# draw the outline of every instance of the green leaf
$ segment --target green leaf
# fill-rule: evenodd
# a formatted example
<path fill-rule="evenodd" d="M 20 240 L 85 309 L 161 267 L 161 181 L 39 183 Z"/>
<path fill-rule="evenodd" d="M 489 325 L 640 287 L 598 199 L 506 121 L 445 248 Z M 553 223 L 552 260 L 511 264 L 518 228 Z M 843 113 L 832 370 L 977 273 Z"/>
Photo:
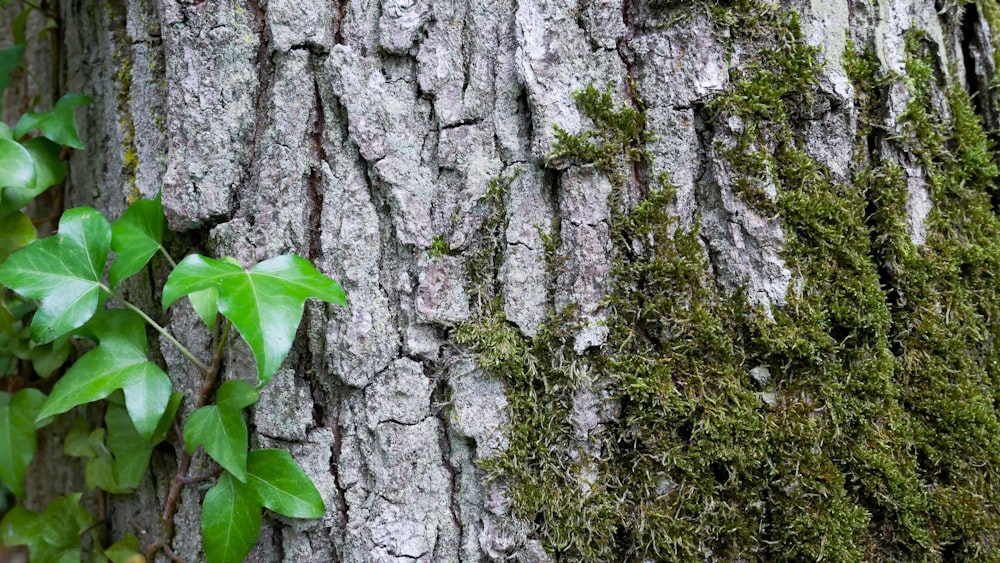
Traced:
<path fill-rule="evenodd" d="M 37 238 L 36 230 L 30 218 L 25 214 L 18 212 L 4 217 L 0 217 L 0 264 L 4 261 L 15 251 L 26 246 Z"/>
<path fill-rule="evenodd" d="M 32 362 L 32 366 L 35 372 L 43 378 L 49 377 L 55 370 L 64 365 L 69 356 L 71 348 L 68 337 L 64 336 L 57 339 L 50 343 L 33 345 L 28 355 L 29 358 Z"/>
<path fill-rule="evenodd" d="M 125 489 L 128 493 L 138 487 L 148 468 L 153 449 L 152 444 L 138 433 L 124 406 L 116 404 L 109 404 L 105 418 L 105 422 L 107 429 L 107 446 L 114 459 L 112 471 L 115 483 L 119 489 Z"/>
<path fill-rule="evenodd" d="M 0 479 L 18 498 L 25 498 L 25 475 L 37 447 L 34 423 L 35 418 L 46 397 L 37 389 L 24 389 L 11 396 L 7 393 L 0 392 Z"/>
<path fill-rule="evenodd" d="M 132 204 L 120 218 L 112 224 L 112 239 L 111 246 L 117 255 L 109 271 L 109 281 L 112 287 L 116 287 L 120 282 L 138 272 L 161 247 L 164 221 L 164 214 L 159 193 L 154 200 L 141 199 Z"/>
<path fill-rule="evenodd" d="M 12 140 L 0 139 L 0 187 L 31 188 L 35 186 L 36 176 L 34 162 L 30 153 L 19 143 Z"/>
<path fill-rule="evenodd" d="M 166 434 L 169 430 L 184 397 L 183 393 L 177 392 L 173 392 L 170 397 L 166 411 L 159 421 L 156 429 L 151 437 L 150 442 L 155 445 L 165 440 Z"/>
<path fill-rule="evenodd" d="M 39 113 L 29 112 L 23 115 L 15 128 L 15 137 L 19 139 L 33 129 L 39 129 L 43 136 L 58 144 L 82 150 L 85 146 L 79 137 L 75 120 L 75 108 L 92 103 L 92 98 L 76 93 L 68 93 L 58 100 L 52 111 Z"/>
<path fill-rule="evenodd" d="M 248 484 L 254 488 L 259 496 L 264 507 L 289 517 L 302 518 L 320 518 L 324 513 L 324 503 L 316 487 L 287 451 L 278 449 L 264 449 L 250 452 L 247 460 Z"/>
<path fill-rule="evenodd" d="M 261 503 L 253 489 L 234 478 L 227 471 L 220 478 L 216 485 L 206 493 L 202 507 L 202 539 L 206 558 L 209 563 L 241 563 L 256 543 L 260 533 Z"/>
<path fill-rule="evenodd" d="M 80 534 L 92 525 L 92 518 L 79 504 L 81 493 L 75 493 L 53 499 L 42 514 L 32 512 L 19 505 L 9 512 L 0 523 L 0 543 L 7 546 L 28 545 L 31 561 L 38 563 L 57 562 L 78 562 L 82 560 L 82 547 L 80 541 Z"/>
<path fill-rule="evenodd" d="M 80 416 L 75 419 L 74 424 L 70 431 L 66 436 L 63 443 L 63 452 L 67 455 L 75 457 L 92 458 L 96 455 L 90 443 L 90 436 L 91 430 L 88 422 L 85 417 Z"/>
<path fill-rule="evenodd" d="M 23 55 L 26 45 L 21 44 L 6 48 L 0 49 L 0 97 L 10 83 Z"/>
<path fill-rule="evenodd" d="M 184 427 L 184 436 L 185 446 L 189 454 L 194 452 L 199 446 L 204 446 L 206 452 L 217 462 L 241 481 L 246 481 L 246 470 L 248 443 L 247 427 L 242 415 L 242 409 L 256 401 L 259 395 L 250 385 L 238 380 L 230 380 L 221 385 L 217 394 L 217 404 L 199 408 L 190 415 Z"/>
<path fill-rule="evenodd" d="M 104 550 L 104 555 L 113 563 L 134 563 L 145 562 L 145 558 L 142 556 L 141 545 L 137 537 L 130 533 L 116 543 Z"/>
<path fill-rule="evenodd" d="M 6 187 L 0 199 L 0 217 L 19 211 L 33 199 L 50 187 L 62 183 L 68 173 L 68 164 L 59 158 L 61 148 L 48 139 L 37 137 L 26 141 L 22 145 L 32 158 L 35 172 L 35 180 L 32 185 L 24 187 Z"/>
<path fill-rule="evenodd" d="M 76 406 L 105 398 L 119 388 L 124 391 L 127 410 L 139 433 L 147 440 L 151 438 L 167 408 L 171 393 L 171 382 L 165 373 L 154 363 L 146 360 L 146 339 L 143 321 L 133 312 L 120 309 L 108 309 L 96 317 L 90 325 L 100 345 L 84 355 L 71 366 L 55 385 L 38 418 L 39 419 L 65 412 Z"/>
<path fill-rule="evenodd" d="M 12 27 L 13 44 L 22 44 L 26 43 L 26 31 L 28 19 L 34 10 L 30 5 L 21 10 L 14 19 Z"/>
<path fill-rule="evenodd" d="M 31 337 L 40 343 L 49 342 L 83 325 L 94 315 L 100 300 L 101 277 L 107 260 L 111 237 L 110 226 L 105 218 L 94 209 L 83 207 L 65 211 L 59 223 L 59 231 L 56 235 L 36 241 L 8 258 L 0 267 L 0 282 L 22 295 L 41 300 L 31 325 Z"/>
<path fill-rule="evenodd" d="M 13 131 L 8 124 L 0 120 L 0 139 L 9 140 L 13 140 Z"/>
<path fill-rule="evenodd" d="M 218 291 L 213 288 L 192 292 L 188 296 L 190 302 L 195 311 L 210 329 L 214 329 L 218 313 Z"/>
<path fill-rule="evenodd" d="M 303 313 L 304 303 L 307 298 L 317 298 L 338 305 L 347 305 L 343 290 L 337 282 L 323 275 L 306 259 L 291 255 L 280 256 L 260 263 L 248 271 L 225 260 L 216 260 L 198 255 L 189 255 L 170 274 L 163 290 L 164 309 L 181 297 L 196 291 L 214 288 L 219 291 L 218 301 L 219 311 L 234 324 L 254 354 L 258 371 L 258 388 L 270 381 L 289 351 Z"/>

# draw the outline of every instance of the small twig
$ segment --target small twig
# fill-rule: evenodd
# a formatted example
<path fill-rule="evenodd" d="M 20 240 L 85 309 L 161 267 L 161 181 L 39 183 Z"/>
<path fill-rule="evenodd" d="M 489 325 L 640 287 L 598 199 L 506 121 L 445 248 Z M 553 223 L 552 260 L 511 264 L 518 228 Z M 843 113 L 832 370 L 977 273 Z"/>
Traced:
<path fill-rule="evenodd" d="M 169 546 L 163 545 L 162 549 L 165 555 L 172 560 L 177 563 L 187 563 L 183 559 L 176 555 Z"/>
<path fill-rule="evenodd" d="M 149 547 L 146 551 L 147 560 L 152 561 L 156 552 L 161 550 L 169 557 L 177 561 L 182 561 L 169 551 L 169 545 L 172 541 L 175 531 L 174 517 L 177 510 L 177 506 L 183 487 L 193 481 L 187 475 L 190 466 L 191 456 L 187 451 L 184 444 L 183 434 L 175 420 L 175 431 L 178 435 L 178 467 L 163 504 L 162 520 L 164 528 L 164 533 L 161 539 Z M 203 382 L 198 394 L 195 409 L 203 408 L 207 403 L 222 366 L 224 355 L 225 345 L 228 340 L 231 327 L 230 321 L 224 320 L 218 332 L 219 342 L 212 360 L 212 365 L 205 369 Z"/>
<path fill-rule="evenodd" d="M 215 478 L 221 475 L 224 470 L 221 466 L 215 470 L 205 475 L 198 476 L 189 478 L 187 477 L 181 479 L 182 484 L 187 485 L 201 483 Z"/>

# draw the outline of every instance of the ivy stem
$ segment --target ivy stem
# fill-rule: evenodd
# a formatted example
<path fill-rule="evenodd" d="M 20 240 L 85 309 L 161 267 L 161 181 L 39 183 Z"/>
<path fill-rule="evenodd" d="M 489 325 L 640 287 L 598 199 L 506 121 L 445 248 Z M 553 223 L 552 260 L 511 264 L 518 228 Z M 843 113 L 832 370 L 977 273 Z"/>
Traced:
<path fill-rule="evenodd" d="M 139 315 L 149 324 L 170 342 L 184 355 L 189 359 L 205 373 L 209 372 L 211 368 L 192 354 L 189 350 L 178 341 L 166 330 L 139 308 L 135 306 L 122 297 L 114 293 L 104 285 L 99 286 L 110 295 L 126 307 Z"/>
<path fill-rule="evenodd" d="M 173 258 L 169 254 L 165 248 L 160 244 L 159 249 L 161 253 L 168 262 L 172 269 L 177 267 L 177 264 Z"/>

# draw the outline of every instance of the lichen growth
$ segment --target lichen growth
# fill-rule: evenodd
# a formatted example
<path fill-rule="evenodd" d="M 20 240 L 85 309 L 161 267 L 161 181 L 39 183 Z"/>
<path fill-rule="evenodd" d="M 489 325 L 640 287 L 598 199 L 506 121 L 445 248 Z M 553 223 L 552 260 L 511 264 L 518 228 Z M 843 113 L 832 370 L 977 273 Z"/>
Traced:
<path fill-rule="evenodd" d="M 507 479 L 515 513 L 536 525 L 536 533 L 556 560 L 687 561 L 752 559 L 766 561 L 997 560 L 1000 537 L 998 474 L 1000 467 L 1000 377 L 996 341 L 1000 328 L 1000 224 L 989 196 L 999 175 L 994 150 L 964 90 L 940 86 L 948 69 L 937 69 L 918 32 L 909 36 L 906 82 L 912 100 L 899 123 L 884 123 L 881 89 L 902 78 L 882 71 L 872 53 L 850 46 L 844 60 L 857 92 L 858 144 L 852 181 L 840 181 L 807 151 L 801 121 L 822 110 L 818 51 L 805 43 L 797 15 L 760 0 L 703 3 L 743 57 L 741 70 L 732 70 L 731 87 L 705 105 L 708 123 L 741 123 L 717 152 L 736 175 L 733 188 L 757 211 L 780 219 L 786 239 L 782 257 L 796 275 L 785 304 L 764 313 L 741 294 L 725 295 L 713 282 L 696 227 L 685 230 L 669 212 L 673 190 L 663 178 L 646 187 L 646 199 L 629 209 L 620 193 L 635 164 L 648 165 L 644 111 L 614 104 L 610 93 L 588 87 L 576 99 L 595 129 L 573 135 L 559 129 L 551 161 L 595 163 L 612 179 L 614 266 L 606 307 L 609 337 L 601 351 L 578 356 L 571 347 L 577 326 L 571 308 L 553 312 L 532 339 L 508 323 L 495 299 L 481 304 L 477 318 L 456 328 L 455 340 L 475 352 L 484 371 L 507 382 L 512 421 L 510 449 L 483 465 L 493 477 Z M 934 205 L 923 246 L 913 244 L 907 219 L 908 181 L 902 167 L 878 148 L 884 144 L 923 168 Z M 583 445 L 572 420 L 575 392 L 590 384 L 616 408 L 616 417 Z"/>

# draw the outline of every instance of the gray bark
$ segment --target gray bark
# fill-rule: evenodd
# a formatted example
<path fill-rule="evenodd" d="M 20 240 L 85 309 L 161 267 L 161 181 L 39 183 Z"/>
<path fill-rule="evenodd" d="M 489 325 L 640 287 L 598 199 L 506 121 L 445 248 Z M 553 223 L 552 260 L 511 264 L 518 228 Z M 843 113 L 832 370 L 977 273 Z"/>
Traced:
<path fill-rule="evenodd" d="M 288 447 L 322 492 L 328 513 L 316 522 L 267 517 L 253 561 L 549 561 L 530 524 L 513 517 L 503 481 L 486 482 L 477 462 L 505 449 L 509 419 L 504 383 L 480 371 L 473 355 L 449 341 L 450 328 L 474 315 L 475 295 L 465 265 L 485 219 L 484 199 L 491 180 L 520 171 L 507 194 L 502 267 L 497 277 L 505 316 L 525 336 L 535 336 L 549 307 L 574 304 L 583 322 L 573 344 L 577 354 L 599 347 L 607 336 L 602 306 L 612 266 L 608 177 L 592 166 L 545 164 L 555 142 L 553 124 L 573 133 L 592 127 L 572 96 L 587 85 L 610 86 L 617 103 L 631 105 L 640 91 L 652 133 L 650 177 L 664 171 L 678 188 L 674 211 L 685 227 L 700 223 L 702 241 L 718 286 L 732 291 L 745 286 L 751 302 L 772 307 L 784 305 L 795 276 L 781 256 L 786 240 L 780 222 L 753 209 L 733 190 L 734 172 L 717 152 L 733 143 L 742 125 L 734 120 L 707 128 L 704 101 L 726 89 L 744 54 L 729 51 L 705 11 L 668 25 L 680 7 L 653 7 L 630 0 L 502 0 L 494 2 L 459 0 L 219 0 L 114 0 L 104 3 L 62 0 L 62 87 L 94 96 L 96 103 L 81 113 L 81 133 L 89 150 L 73 154 L 68 198 L 118 215 L 129 197 L 163 194 L 175 252 L 200 251 L 252 263 L 286 252 L 305 256 L 346 288 L 350 310 L 309 304 L 296 347 L 253 411 L 254 445 Z M 842 68 L 846 40 L 875 45 L 882 67 L 903 73 L 905 29 L 925 29 L 959 80 L 993 78 L 992 39 L 985 21 L 974 22 L 977 59 L 962 60 L 963 31 L 926 1 L 796 0 L 809 44 L 819 46 L 826 62 L 820 89 L 832 109 L 809 122 L 809 154 L 838 180 L 850 181 L 858 115 L 854 88 Z M 145 531 L 150 542 L 159 530 L 156 513 L 173 470 L 169 447 L 156 455 L 152 476 L 134 497 L 116 498 L 110 508 L 110 537 Z M 200 561 L 199 487 L 185 489 L 172 550 L 187 561 Z M 162 319 L 194 350 L 208 356 L 209 335 L 189 308 L 177 305 Z M 920 168 L 911 166 L 908 223 L 913 241 L 922 242 L 930 202 Z M 190 396 L 198 390 L 197 371 L 165 342 L 159 350 L 177 387 Z M 576 407 L 583 434 L 608 418 L 601 399 L 582 389 Z M 551 289 L 541 233 L 559 229 L 564 268 Z M 253 374 L 251 356 L 234 340 L 226 377 Z M 130 286 L 129 295 L 157 310 L 148 280 Z M 898 116 L 909 99 L 905 88 L 893 90 L 887 107 Z M 431 256 L 435 240 L 447 242 L 447 256 Z M 37 496 L 52 494 L 50 483 L 35 481 Z M 628 180 L 629 198 L 639 198 L 639 186 Z"/>

